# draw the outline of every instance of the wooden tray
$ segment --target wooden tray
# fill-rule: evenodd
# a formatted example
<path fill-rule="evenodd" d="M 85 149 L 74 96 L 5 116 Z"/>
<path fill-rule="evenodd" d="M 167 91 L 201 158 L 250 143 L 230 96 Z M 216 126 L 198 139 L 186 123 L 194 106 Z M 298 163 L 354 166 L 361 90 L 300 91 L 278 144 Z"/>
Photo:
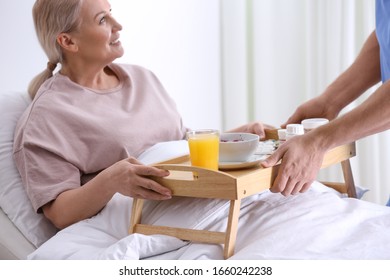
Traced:
<path fill-rule="evenodd" d="M 270 188 L 278 170 L 278 165 L 270 168 L 262 168 L 260 165 L 245 169 L 224 171 L 215 171 L 191 166 L 189 156 L 176 158 L 154 165 L 159 168 L 165 169 L 170 171 L 170 176 L 163 178 L 155 178 L 155 180 L 171 190 L 173 196 L 177 196 L 203 198 L 213 198 L 230 200 L 230 207 L 226 232 L 217 232 L 141 224 L 141 220 L 143 203 L 143 199 L 134 199 L 129 230 L 129 233 L 154 234 L 163 234 L 173 236 L 184 240 L 188 240 L 198 242 L 224 244 L 224 258 L 230 258 L 234 253 L 234 249 L 237 232 L 237 227 L 240 209 L 241 199 Z M 329 151 L 325 156 L 321 168 L 325 168 L 332 165 L 341 163 L 345 182 L 344 184 L 336 183 L 327 183 L 329 186 L 337 188 L 338 191 L 348 193 L 349 196 L 356 197 L 355 187 L 350 164 L 349 159 L 356 155 L 355 143 L 349 144 L 337 147 Z"/>

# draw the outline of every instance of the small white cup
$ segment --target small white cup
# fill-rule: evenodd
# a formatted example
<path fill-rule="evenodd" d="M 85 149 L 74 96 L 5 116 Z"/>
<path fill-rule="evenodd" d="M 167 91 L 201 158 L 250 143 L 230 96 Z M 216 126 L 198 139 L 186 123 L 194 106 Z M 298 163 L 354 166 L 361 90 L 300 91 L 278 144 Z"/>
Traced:
<path fill-rule="evenodd" d="M 312 118 L 310 119 L 306 119 L 301 122 L 302 126 L 303 125 L 305 133 L 306 133 L 318 127 L 326 124 L 329 123 L 329 120 L 325 118 Z"/>

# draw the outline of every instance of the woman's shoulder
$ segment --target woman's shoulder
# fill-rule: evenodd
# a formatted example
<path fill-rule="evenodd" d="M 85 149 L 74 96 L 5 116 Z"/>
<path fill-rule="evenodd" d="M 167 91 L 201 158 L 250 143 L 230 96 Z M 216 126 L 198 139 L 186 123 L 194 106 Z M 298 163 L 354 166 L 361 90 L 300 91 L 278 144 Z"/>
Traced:
<path fill-rule="evenodd" d="M 51 124 L 55 124 L 59 121 L 63 121 L 67 120 L 66 115 L 78 106 L 72 106 L 80 103 L 80 95 L 74 94 L 75 90 L 73 89 L 74 85 L 60 80 L 64 78 L 58 75 L 55 75 L 43 83 L 29 106 L 26 110 L 23 123 L 25 127 L 47 126 Z"/>

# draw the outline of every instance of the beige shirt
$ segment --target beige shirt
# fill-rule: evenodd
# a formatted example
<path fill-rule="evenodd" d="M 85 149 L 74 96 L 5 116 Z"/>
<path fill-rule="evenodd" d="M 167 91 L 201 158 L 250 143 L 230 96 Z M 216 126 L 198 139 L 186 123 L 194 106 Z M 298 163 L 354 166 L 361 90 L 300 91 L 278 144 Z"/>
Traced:
<path fill-rule="evenodd" d="M 149 71 L 138 66 L 111 64 L 111 68 L 118 76 L 120 80 L 120 85 L 113 89 L 102 91 L 89 89 L 72 82 L 69 78 L 58 73 L 42 85 L 37 95 L 19 121 L 15 132 L 14 149 L 14 158 L 33 207 L 37 211 L 44 205 L 53 200 L 64 191 L 82 186 L 82 177 L 87 175 L 96 173 L 129 156 L 137 157 L 146 149 L 159 142 L 184 139 L 186 128 L 182 125 L 182 121 L 175 104 L 156 77 Z"/>

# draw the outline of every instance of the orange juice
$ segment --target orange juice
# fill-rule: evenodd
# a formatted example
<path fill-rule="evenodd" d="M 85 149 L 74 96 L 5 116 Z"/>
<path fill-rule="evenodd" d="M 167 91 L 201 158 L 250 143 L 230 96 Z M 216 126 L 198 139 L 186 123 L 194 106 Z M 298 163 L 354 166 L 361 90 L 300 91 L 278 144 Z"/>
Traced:
<path fill-rule="evenodd" d="M 190 152 L 191 165 L 206 168 L 216 170 L 218 170 L 219 150 L 219 135 L 218 131 L 214 130 L 202 130 L 198 131 L 191 131 L 187 134 Z"/>

